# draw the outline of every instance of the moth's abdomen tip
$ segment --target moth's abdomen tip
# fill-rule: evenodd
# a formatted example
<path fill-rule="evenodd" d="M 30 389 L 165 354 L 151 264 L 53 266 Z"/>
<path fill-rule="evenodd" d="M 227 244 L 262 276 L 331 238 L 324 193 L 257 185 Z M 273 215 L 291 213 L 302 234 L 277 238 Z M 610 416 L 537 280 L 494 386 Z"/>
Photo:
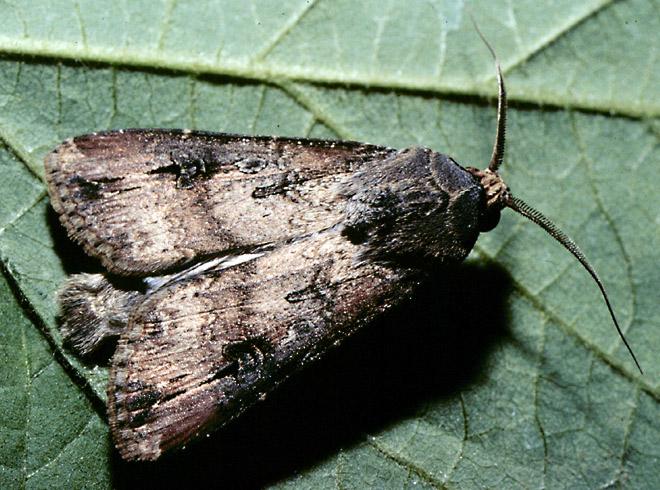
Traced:
<path fill-rule="evenodd" d="M 58 299 L 60 306 L 60 315 L 63 320 L 60 328 L 65 341 L 76 353 L 82 356 L 89 356 L 95 352 L 108 341 L 118 336 L 124 329 L 128 320 L 128 314 L 134 302 L 142 296 L 139 292 L 131 290 L 124 290 L 117 288 L 110 283 L 106 277 L 100 274 L 77 274 L 68 279 L 64 284 L 58 295 Z"/>

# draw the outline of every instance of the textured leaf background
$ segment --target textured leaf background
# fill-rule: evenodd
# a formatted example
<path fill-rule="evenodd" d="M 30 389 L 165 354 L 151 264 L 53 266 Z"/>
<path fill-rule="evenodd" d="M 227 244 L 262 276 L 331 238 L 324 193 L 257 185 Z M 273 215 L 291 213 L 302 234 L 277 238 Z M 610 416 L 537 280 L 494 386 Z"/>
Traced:
<path fill-rule="evenodd" d="M 576 488 L 660 488 L 660 308 L 660 194 L 657 189 L 660 124 L 659 4 L 657 0 L 517 2 L 295 0 L 118 2 L 32 0 L 28 2 L 0 2 L 0 316 L 0 487 L 102 487 L 191 482 L 242 486 L 321 487 Z M 460 163 L 485 166 L 495 130 L 493 62 L 469 22 L 470 11 L 500 55 L 510 95 L 509 151 L 503 174 L 516 194 L 543 211 L 579 243 L 604 278 L 619 318 L 646 372 L 640 377 L 617 337 L 593 282 L 566 252 L 533 225 L 506 211 L 498 229 L 481 237 L 468 263 L 427 285 L 414 305 L 395 312 L 295 379 L 237 423 L 208 440 L 154 465 L 125 465 L 111 450 L 103 408 L 106 368 L 82 364 L 61 347 L 53 294 L 67 273 L 98 267 L 65 238 L 50 210 L 42 178 L 42 157 L 60 141 L 78 133 L 121 127 L 188 127 L 237 133 L 346 138 L 399 147 L 422 145 L 453 155 Z"/>

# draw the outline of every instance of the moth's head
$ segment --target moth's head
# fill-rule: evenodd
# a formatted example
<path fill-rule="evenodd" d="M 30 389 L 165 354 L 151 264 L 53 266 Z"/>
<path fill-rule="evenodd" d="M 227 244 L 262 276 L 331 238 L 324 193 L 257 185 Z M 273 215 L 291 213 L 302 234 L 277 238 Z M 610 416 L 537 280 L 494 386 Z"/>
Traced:
<path fill-rule="evenodd" d="M 495 228 L 499 222 L 501 210 L 506 206 L 511 196 L 508 187 L 499 174 L 494 170 L 487 168 L 482 170 L 473 167 L 469 167 L 465 169 L 476 177 L 484 190 L 485 196 L 485 206 L 481 214 L 479 226 L 480 232 L 488 232 Z"/>

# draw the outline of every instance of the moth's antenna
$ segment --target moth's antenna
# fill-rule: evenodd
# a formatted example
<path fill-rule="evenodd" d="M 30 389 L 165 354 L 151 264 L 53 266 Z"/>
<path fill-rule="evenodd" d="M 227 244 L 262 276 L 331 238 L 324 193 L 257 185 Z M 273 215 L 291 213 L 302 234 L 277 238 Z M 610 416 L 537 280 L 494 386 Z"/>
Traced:
<path fill-rule="evenodd" d="M 498 170 L 502 163 L 505 151 L 507 102 L 506 91 L 499 61 L 494 50 L 481 31 L 473 18 L 471 17 L 472 22 L 479 36 L 486 46 L 492 56 L 496 66 L 498 89 L 497 129 L 496 136 L 490 161 L 488 167 L 488 169 L 494 172 Z"/>
<path fill-rule="evenodd" d="M 520 199 L 512 196 L 509 194 L 505 202 L 506 206 L 510 208 L 538 225 L 542 228 L 569 251 L 573 254 L 589 273 L 597 284 L 605 301 L 611 317 L 619 335 L 635 363 L 641 374 L 643 373 L 642 369 L 636 357 L 626 339 L 618 323 L 604 286 L 599 277 L 585 256 L 581 251 L 578 246 L 553 223 L 541 213 L 530 206 Z"/>
<path fill-rule="evenodd" d="M 574 242 L 541 213 L 531 207 L 521 200 L 512 196 L 508 188 L 497 172 L 503 160 L 505 148 L 506 115 L 507 105 L 506 92 L 499 62 L 495 52 L 480 30 L 472 17 L 472 22 L 478 34 L 490 52 L 495 62 L 499 92 L 498 98 L 497 129 L 496 137 L 490 162 L 487 169 L 482 170 L 470 167 L 466 169 L 479 179 L 486 194 L 487 215 L 496 213 L 499 220 L 499 211 L 504 207 L 508 207 L 538 225 L 575 256 L 596 282 L 604 299 L 612 320 L 619 335 L 641 374 L 644 372 L 623 333 L 616 318 L 604 286 L 599 277 L 585 256 Z M 486 231 L 492 228 L 494 224 L 483 227 L 481 231 Z"/>

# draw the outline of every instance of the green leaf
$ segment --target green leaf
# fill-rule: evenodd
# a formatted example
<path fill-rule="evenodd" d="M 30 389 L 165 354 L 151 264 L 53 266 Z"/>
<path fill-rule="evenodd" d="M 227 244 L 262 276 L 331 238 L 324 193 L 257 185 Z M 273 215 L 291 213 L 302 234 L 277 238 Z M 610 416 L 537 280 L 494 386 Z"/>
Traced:
<path fill-rule="evenodd" d="M 0 276 L 0 314 L 3 321 L 0 333 L 0 441 L 0 488 L 55 488 L 108 487 L 110 479 L 108 431 L 107 426 L 91 406 L 89 401 L 55 359 L 46 341 L 25 316 L 13 295 L 6 280 Z"/>
<path fill-rule="evenodd" d="M 62 0 L 0 3 L 0 243 L 3 279 L 0 285 L 0 433 L 0 487 L 135 485 L 138 477 L 166 483 L 223 482 L 227 486 L 266 485 L 297 487 L 658 488 L 660 425 L 660 312 L 657 308 L 660 204 L 655 178 L 660 166 L 660 65 L 657 61 L 658 0 L 527 2 L 350 2 L 346 0 L 225 2 L 100 2 Z M 514 193 L 545 213 L 579 243 L 604 280 L 618 317 L 646 373 L 640 377 L 616 334 L 595 285 L 569 254 L 533 225 L 506 210 L 497 229 L 481 236 L 467 265 L 441 279 L 439 289 L 421 292 L 418 305 L 374 326 L 274 394 L 272 398 L 209 441 L 152 466 L 113 464 L 102 411 L 92 409 L 105 399 L 106 368 L 82 363 L 61 346 L 54 294 L 66 274 L 96 266 L 66 240 L 51 211 L 41 177 L 43 156 L 63 139 L 79 133 L 122 127 L 187 127 L 236 133 L 345 138 L 398 147 L 421 145 L 452 155 L 462 165 L 486 166 L 495 128 L 494 66 L 469 19 L 470 11 L 499 54 L 510 97 L 507 158 L 502 173 Z"/>

